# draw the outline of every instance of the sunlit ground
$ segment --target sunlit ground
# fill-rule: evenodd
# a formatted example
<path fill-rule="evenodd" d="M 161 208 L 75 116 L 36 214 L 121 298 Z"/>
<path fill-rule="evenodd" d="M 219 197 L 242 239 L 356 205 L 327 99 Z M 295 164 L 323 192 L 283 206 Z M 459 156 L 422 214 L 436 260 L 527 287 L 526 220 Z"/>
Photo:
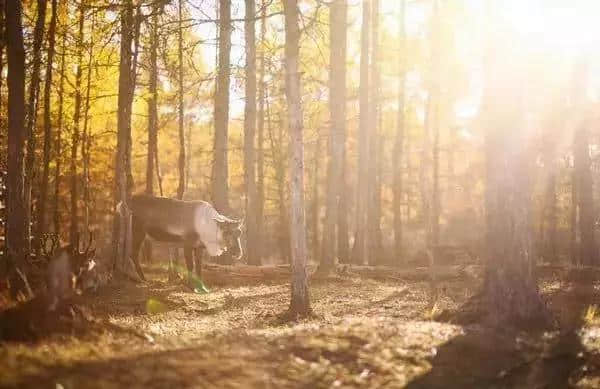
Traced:
<path fill-rule="evenodd" d="M 431 320 L 435 313 L 460 311 L 479 283 L 469 275 L 440 282 L 438 299 L 431 301 L 428 282 L 404 281 L 383 282 L 349 275 L 313 281 L 311 289 L 315 317 L 295 324 L 282 324 L 278 319 L 289 303 L 289 286 L 281 280 L 266 280 L 267 284 L 252 282 L 245 286 L 212 286 L 210 294 L 194 294 L 185 287 L 166 283 L 166 270 L 156 268 L 150 272 L 151 282 L 145 286 L 128 285 L 101 289 L 98 294 L 82 300 L 99 323 L 73 335 L 55 335 L 37 344 L 8 345 L 0 349 L 0 383 L 22 387 L 39 387 L 40 382 L 55 382 L 65 388 L 96 387 L 177 387 L 274 388 L 387 387 L 448 388 L 508 386 L 513 382 L 537 384 L 567 378 L 545 373 L 554 370 L 551 344 L 558 336 L 532 335 L 518 337 L 498 331 L 492 332 L 478 324 L 456 325 Z M 591 355 L 600 350 L 599 329 L 600 313 L 587 302 L 584 293 L 595 293 L 598 289 L 571 291 L 568 283 L 551 276 L 543 284 L 543 293 L 551 299 L 551 307 L 563 322 L 582 321 L 583 329 L 578 332 L 584 347 L 573 351 L 575 356 L 585 352 L 585 374 L 581 373 L 584 367 L 560 360 L 568 369 L 563 373 L 581 387 L 595 387 L 598 375 Z M 539 377 L 531 372 L 537 369 L 544 373 Z"/>

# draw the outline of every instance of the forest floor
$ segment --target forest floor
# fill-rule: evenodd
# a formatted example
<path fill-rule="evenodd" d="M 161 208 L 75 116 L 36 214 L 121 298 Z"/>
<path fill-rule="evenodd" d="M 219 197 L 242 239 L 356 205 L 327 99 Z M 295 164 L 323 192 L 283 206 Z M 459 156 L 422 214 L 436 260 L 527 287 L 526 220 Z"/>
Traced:
<path fill-rule="evenodd" d="M 377 280 L 349 272 L 311 281 L 311 297 L 314 317 L 295 323 L 284 323 L 279 319 L 289 304 L 289 280 L 276 278 L 258 282 L 253 278 L 231 285 L 206 278 L 211 293 L 197 295 L 181 284 L 167 283 L 167 271 L 161 267 L 146 267 L 149 282 L 143 284 L 121 283 L 110 285 L 77 300 L 77 306 L 85 306 L 86 324 L 73 327 L 72 333 L 56 333 L 32 342 L 9 342 L 0 345 L 0 387 L 51 388 L 298 388 L 563 388 L 567 387 L 600 388 L 600 310 L 594 304 L 600 303 L 600 284 L 582 269 L 548 268 L 541 272 L 541 289 L 560 325 L 555 331 L 535 332 L 498 331 L 476 323 L 453 324 L 440 319 L 462 311 L 479 287 L 479 278 L 469 274 L 440 281 L 434 298 L 429 282 L 403 279 Z"/>

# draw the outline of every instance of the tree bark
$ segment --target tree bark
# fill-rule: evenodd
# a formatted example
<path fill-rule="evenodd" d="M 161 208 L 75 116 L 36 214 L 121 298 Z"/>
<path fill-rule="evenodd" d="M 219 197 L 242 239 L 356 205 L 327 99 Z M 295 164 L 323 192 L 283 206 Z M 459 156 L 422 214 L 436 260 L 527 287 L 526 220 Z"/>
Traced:
<path fill-rule="evenodd" d="M 400 77 L 399 81 L 398 100 L 397 127 L 395 136 L 393 156 L 393 212 L 394 234 L 394 265 L 400 265 L 403 261 L 403 245 L 402 241 L 403 237 L 402 203 L 403 193 L 403 171 L 405 118 L 404 114 L 405 106 L 406 48 L 405 26 L 404 22 L 405 14 L 406 0 L 400 0 L 399 46 L 399 71 Z"/>
<path fill-rule="evenodd" d="M 570 247 L 571 261 L 573 265 L 581 264 L 580 252 L 579 247 L 577 240 L 577 221 L 578 209 L 577 180 L 577 174 L 574 168 L 570 175 L 571 193 L 570 216 Z"/>
<path fill-rule="evenodd" d="M 77 162 L 77 152 L 79 145 L 80 135 L 79 124 L 81 116 L 81 105 L 82 99 L 81 88 L 82 76 L 83 56 L 85 9 L 83 2 L 81 2 L 79 8 L 79 30 L 76 45 L 77 68 L 75 82 L 75 101 L 73 119 L 70 162 L 70 221 L 70 239 L 71 245 L 75 245 L 78 238 L 78 202 L 79 198 L 78 189 Z"/>
<path fill-rule="evenodd" d="M 39 242 L 47 231 L 47 208 L 50 167 L 52 136 L 51 107 L 51 99 L 54 57 L 55 53 L 56 29 L 58 8 L 57 0 L 52 0 L 51 3 L 52 8 L 51 17 L 48 33 L 48 43 L 46 69 L 46 74 L 44 90 L 44 134 L 43 157 L 43 171 L 40 192 L 37 221 L 37 241 Z"/>
<path fill-rule="evenodd" d="M 230 66 L 231 38 L 231 0 L 219 0 L 220 23 L 219 24 L 219 53 L 217 82 L 215 100 L 215 112 L 214 117 L 215 125 L 214 148 L 214 157 L 211 178 L 211 193 L 213 204 L 219 212 L 226 212 L 229 210 L 228 187 L 228 132 L 229 110 Z"/>
<path fill-rule="evenodd" d="M 6 249 L 8 261 L 8 268 L 10 272 L 22 269 L 26 262 L 27 248 L 27 229 L 25 216 L 27 205 L 24 200 L 24 149 L 26 136 L 25 119 L 25 53 L 23 40 L 22 17 L 22 1 L 6 1 L 5 6 L 8 73 L 7 74 L 8 98 L 8 140 L 7 163 L 6 224 Z M 12 291 L 15 296 L 20 290 L 17 282 L 11 282 Z"/>
<path fill-rule="evenodd" d="M 288 217 L 288 208 L 285 196 L 285 165 L 283 151 L 283 131 L 282 126 L 279 126 L 279 131 L 277 143 L 276 144 L 270 119 L 271 117 L 269 104 L 267 99 L 267 129 L 270 141 L 271 150 L 275 172 L 275 177 L 277 185 L 277 190 L 279 210 L 279 226 L 277 234 L 280 248 L 281 255 L 286 263 L 289 263 L 291 259 L 290 246 L 290 235 Z"/>
<path fill-rule="evenodd" d="M 432 170 L 431 215 L 430 229 L 431 233 L 431 256 L 433 265 L 437 262 L 437 247 L 439 244 L 439 221 L 441 204 L 440 203 L 439 166 L 440 122 L 441 87 L 440 88 L 441 75 L 440 58 L 441 54 L 440 49 L 440 36 L 441 20 L 438 0 L 434 0 L 434 8 L 432 32 L 432 76 L 431 95 L 432 103 L 431 128 L 433 137 L 432 152 Z"/>
<path fill-rule="evenodd" d="M 298 25 L 298 7 L 297 0 L 285 0 L 283 4 L 285 19 L 285 90 L 288 107 L 288 117 L 290 140 L 290 179 L 291 213 L 290 222 L 292 274 L 290 311 L 291 317 L 301 317 L 309 315 L 311 310 L 310 306 L 308 285 L 304 197 L 304 165 L 303 132 L 299 51 L 299 39 L 300 33 Z"/>
<path fill-rule="evenodd" d="M 131 215 L 128 207 L 128 203 L 131 193 L 132 182 L 130 181 L 131 137 L 131 112 L 134 89 L 132 65 L 132 46 L 134 33 L 133 6 L 131 0 L 124 0 L 120 17 L 121 21 L 121 34 L 119 76 L 117 124 L 117 144 L 115 170 L 115 202 L 121 205 L 115 216 L 113 239 L 115 243 L 114 252 L 113 271 L 117 271 L 131 275 Z"/>
<path fill-rule="evenodd" d="M 372 265 L 376 264 L 381 260 L 382 252 L 381 219 L 381 180 L 379 174 L 379 166 L 381 134 L 380 133 L 381 129 L 379 125 L 380 111 L 380 64 L 381 60 L 379 52 L 379 15 L 380 11 L 379 0 L 372 0 L 371 4 L 372 8 L 371 40 L 372 40 L 371 62 L 370 69 L 370 89 L 369 122 L 371 126 L 369 139 L 368 168 L 368 192 L 367 223 L 368 227 L 367 250 L 368 263 Z"/>
<path fill-rule="evenodd" d="M 90 168 L 90 159 L 91 137 L 89 133 L 89 121 L 90 97 L 92 73 L 94 37 L 95 19 L 96 15 L 92 15 L 92 18 L 90 30 L 90 36 L 87 68 L 87 78 L 86 93 L 84 107 L 84 120 L 81 147 L 81 152 L 83 167 L 83 178 L 82 176 L 84 218 L 83 223 L 84 233 L 84 237 L 88 237 L 90 230 L 90 203 L 91 199 L 90 192 L 90 176 L 89 172 Z"/>
<path fill-rule="evenodd" d="M 321 158 L 321 143 L 320 136 L 318 133 L 315 144 L 313 172 L 312 201 L 311 209 L 312 235 L 312 255 L 314 260 L 318 259 L 320 255 L 319 228 L 320 202 L 319 195 L 319 182 Z"/>
<path fill-rule="evenodd" d="M 257 238 L 257 198 L 255 144 L 256 124 L 256 50 L 255 15 L 255 0 L 245 0 L 245 39 L 246 45 L 245 84 L 244 148 L 244 174 L 246 194 L 246 210 L 247 242 L 246 247 L 248 264 L 256 265 L 260 265 L 260 259 L 258 248 L 260 243 Z"/>
<path fill-rule="evenodd" d="M 159 7 L 155 5 L 152 11 L 150 30 L 150 41 L 149 88 L 148 111 L 148 138 L 147 149 L 146 172 L 145 193 L 152 195 L 154 192 L 154 173 L 155 155 L 157 151 L 158 112 L 157 110 L 158 98 L 157 82 L 158 76 L 157 57 L 158 59 L 158 17 Z"/>
<path fill-rule="evenodd" d="M 485 135 L 487 188 L 486 210 L 487 214 L 486 244 L 488 251 L 484 287 L 489 321 L 499 326 L 527 324 L 542 321 L 546 324 L 549 318 L 546 307 L 539 294 L 534 269 L 535 261 L 532 244 L 531 208 L 532 180 L 530 176 L 534 165 L 533 153 L 526 131 L 522 128 L 524 124 L 522 105 L 525 79 L 523 69 L 511 62 L 515 52 L 495 34 L 503 28 L 494 25 L 492 3 L 488 2 L 490 32 L 484 58 L 484 92 L 482 110 L 486 131 Z M 495 104 L 502 100 L 504 104 Z"/>
<path fill-rule="evenodd" d="M 260 54 L 258 90 L 258 97 L 259 101 L 257 131 L 257 156 L 256 154 L 257 180 L 256 221 L 256 232 L 254 237 L 256 240 L 256 248 L 255 255 L 259 264 L 262 260 L 262 255 L 264 220 L 264 207 L 265 197 L 264 174 L 264 135 L 265 113 L 265 50 L 266 26 L 266 6 L 263 0 L 261 2 L 261 24 L 260 41 L 261 45 Z"/>
<path fill-rule="evenodd" d="M 55 147 L 56 163 L 54 185 L 54 209 L 53 222 L 54 226 L 53 230 L 55 234 L 60 235 L 61 230 L 60 205 L 61 168 L 62 166 L 62 137 L 64 118 L 64 89 L 66 65 L 66 43 L 68 19 L 68 14 L 66 11 L 66 6 L 61 7 L 61 13 L 63 21 L 63 25 L 61 29 L 62 38 L 61 51 L 60 80 L 58 90 L 58 116 L 57 131 L 55 141 Z"/>
<path fill-rule="evenodd" d="M 32 200 L 32 190 L 34 170 L 36 139 L 36 123 L 40 84 L 40 78 L 41 60 L 46 14 L 47 0 L 37 0 L 37 15 L 33 38 L 32 69 L 29 87 L 28 100 L 25 125 L 27 137 L 27 146 L 25 172 L 24 195 L 24 201 L 26 206 L 25 215 L 26 228 L 28 237 L 26 244 L 28 251 L 31 247 L 32 231 L 31 226 L 33 222 L 31 215 L 33 205 Z M 37 247 L 37 243 L 34 243 L 34 247 Z"/>
<path fill-rule="evenodd" d="M 183 64 L 183 31 L 182 24 L 183 0 L 179 0 L 178 3 L 178 123 L 179 145 L 178 169 L 179 175 L 177 194 L 177 199 L 183 199 L 185 188 L 185 163 L 186 159 L 185 154 L 184 114 L 184 105 Z"/>
<path fill-rule="evenodd" d="M 345 189 L 343 180 L 346 124 L 346 63 L 347 41 L 347 0 L 334 0 L 330 6 L 330 47 L 329 90 L 330 131 L 328 142 L 328 159 L 326 205 L 326 212 L 323 230 L 322 247 L 322 256 L 319 270 L 328 273 L 333 267 L 336 254 L 336 226 L 338 226 L 339 214 L 341 210 L 341 198 L 344 194 Z M 338 231 L 338 239 L 342 239 L 341 235 Z"/>
<path fill-rule="evenodd" d="M 368 177 L 369 171 L 368 166 L 369 156 L 369 63 L 371 4 L 369 0 L 363 0 L 362 5 L 361 48 L 360 71 L 359 100 L 359 106 L 358 159 L 357 164 L 358 168 L 357 189 L 356 216 L 356 227 L 352 257 L 352 262 L 356 264 L 361 264 L 368 263 L 367 248 L 367 217 L 368 193 Z"/>
<path fill-rule="evenodd" d="M 589 151 L 589 132 L 587 128 L 588 123 L 583 122 L 575 132 L 574 145 L 574 161 L 577 179 L 577 197 L 579 212 L 579 228 L 581 239 L 581 263 L 589 266 L 598 264 L 598 256 L 594 233 L 594 212 L 593 185 L 591 173 L 591 161 Z"/>

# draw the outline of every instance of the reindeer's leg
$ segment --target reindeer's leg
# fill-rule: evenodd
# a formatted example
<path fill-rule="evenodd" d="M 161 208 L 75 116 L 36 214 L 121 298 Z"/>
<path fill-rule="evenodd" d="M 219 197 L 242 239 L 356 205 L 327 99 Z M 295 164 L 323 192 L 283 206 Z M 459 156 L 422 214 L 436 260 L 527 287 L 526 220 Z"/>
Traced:
<path fill-rule="evenodd" d="M 167 248 L 168 254 L 168 281 L 170 282 L 174 282 L 178 280 L 178 272 L 177 268 L 178 264 L 176 261 L 174 249 L 170 247 Z"/>
<path fill-rule="evenodd" d="M 139 262 L 139 252 L 142 244 L 145 238 L 146 232 L 142 225 L 133 218 L 132 219 L 132 259 L 134 263 L 136 271 L 142 280 L 146 280 Z"/>
<path fill-rule="evenodd" d="M 184 255 L 186 264 L 187 272 L 187 277 L 190 287 L 194 288 L 193 269 L 193 247 L 187 244 L 184 247 Z"/>
<path fill-rule="evenodd" d="M 204 253 L 204 248 L 202 247 L 198 247 L 194 249 L 195 271 L 195 273 L 197 278 L 201 279 L 202 275 L 202 261 Z"/>

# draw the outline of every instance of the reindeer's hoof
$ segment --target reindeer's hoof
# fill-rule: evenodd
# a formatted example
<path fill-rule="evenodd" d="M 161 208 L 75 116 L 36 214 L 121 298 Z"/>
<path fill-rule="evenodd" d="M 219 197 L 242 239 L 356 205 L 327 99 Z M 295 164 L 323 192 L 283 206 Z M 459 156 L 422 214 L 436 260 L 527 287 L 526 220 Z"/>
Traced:
<path fill-rule="evenodd" d="M 197 278 L 189 278 L 188 281 L 189 286 L 193 291 L 194 293 L 201 294 L 206 294 L 210 292 L 201 279 Z"/>

